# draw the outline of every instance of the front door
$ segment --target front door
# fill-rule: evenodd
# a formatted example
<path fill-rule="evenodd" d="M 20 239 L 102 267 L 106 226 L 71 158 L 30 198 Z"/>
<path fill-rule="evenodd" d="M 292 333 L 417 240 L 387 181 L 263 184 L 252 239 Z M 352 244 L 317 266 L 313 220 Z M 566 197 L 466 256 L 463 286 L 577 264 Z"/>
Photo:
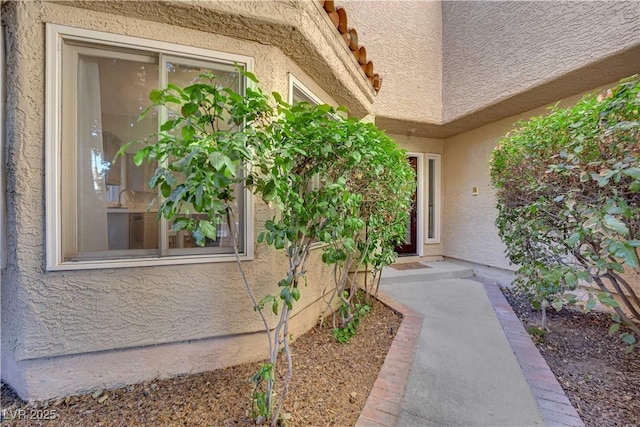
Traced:
<path fill-rule="evenodd" d="M 408 256 L 417 255 L 417 188 L 412 197 L 412 202 L 406 236 L 404 244 L 395 248 L 395 250 L 399 256 Z M 408 160 L 414 170 L 417 178 L 417 167 L 418 159 L 414 156 L 409 156 Z"/>

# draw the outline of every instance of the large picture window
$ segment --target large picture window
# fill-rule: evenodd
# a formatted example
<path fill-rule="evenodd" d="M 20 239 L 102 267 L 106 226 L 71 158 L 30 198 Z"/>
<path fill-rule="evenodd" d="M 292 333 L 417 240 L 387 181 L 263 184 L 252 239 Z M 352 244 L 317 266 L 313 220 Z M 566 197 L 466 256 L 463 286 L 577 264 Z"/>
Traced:
<path fill-rule="evenodd" d="M 146 185 L 158 165 L 150 162 L 136 168 L 132 156 L 141 146 L 131 145 L 123 157 L 114 157 L 123 144 L 145 138 L 158 130 L 160 124 L 176 112 L 164 109 L 153 111 L 140 121 L 138 116 L 150 103 L 148 96 L 151 90 L 171 83 L 181 87 L 197 82 L 202 73 L 214 73 L 218 78 L 218 84 L 242 93 L 245 82 L 234 63 L 249 69 L 251 64 L 249 58 L 140 39 L 50 25 L 48 29 L 48 109 L 48 151 L 47 168 L 48 198 L 47 263 L 49 268 L 96 268 L 147 264 L 199 262 L 229 258 L 233 252 L 231 232 L 237 233 L 237 240 L 245 257 L 250 256 L 247 237 L 250 232 L 250 193 L 237 187 L 237 224 L 232 231 L 225 225 L 219 225 L 217 241 L 207 240 L 205 247 L 197 247 L 190 233 L 185 230 L 174 232 L 167 221 L 157 217 L 157 193 Z"/>

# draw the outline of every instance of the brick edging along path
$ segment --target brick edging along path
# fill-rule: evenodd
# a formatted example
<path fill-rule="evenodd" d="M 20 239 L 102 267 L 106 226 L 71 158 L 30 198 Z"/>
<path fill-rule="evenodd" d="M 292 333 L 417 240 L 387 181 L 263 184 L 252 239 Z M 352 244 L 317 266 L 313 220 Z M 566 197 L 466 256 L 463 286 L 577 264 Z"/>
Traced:
<path fill-rule="evenodd" d="M 546 424 L 550 426 L 569 426 L 584 427 L 584 423 L 562 389 L 555 376 L 531 339 L 497 285 L 477 277 L 473 279 L 482 284 L 534 396 Z M 364 407 L 356 423 L 356 427 L 396 427 L 418 344 L 419 337 L 422 326 L 423 316 L 380 291 L 377 299 L 403 315 L 403 319 Z"/>
<path fill-rule="evenodd" d="M 379 374 L 367 399 L 364 407 L 356 423 L 356 427 L 396 427 L 414 359 L 422 326 L 423 316 L 407 306 L 397 301 L 380 291 L 377 297 L 380 301 L 402 315 L 403 319 L 389 350 Z"/>
<path fill-rule="evenodd" d="M 543 357 L 540 353 L 497 285 L 477 277 L 473 279 L 482 284 L 498 318 L 525 377 L 536 400 L 541 413 L 546 424 L 550 426 L 570 426 L 585 427 L 583 422 Z"/>

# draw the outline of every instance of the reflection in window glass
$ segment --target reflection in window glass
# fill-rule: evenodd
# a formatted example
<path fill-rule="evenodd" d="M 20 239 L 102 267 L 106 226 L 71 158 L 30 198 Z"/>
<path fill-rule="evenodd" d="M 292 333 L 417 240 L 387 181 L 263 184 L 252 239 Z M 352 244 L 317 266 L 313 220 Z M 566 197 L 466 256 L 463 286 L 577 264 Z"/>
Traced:
<path fill-rule="evenodd" d="M 296 104 L 300 102 L 304 102 L 308 103 L 312 105 L 316 105 L 319 103 L 318 102 L 309 96 L 297 86 L 293 84 L 292 96 L 292 100 L 293 100 L 292 104 Z"/>
<path fill-rule="evenodd" d="M 200 75 L 208 73 L 216 74 L 216 84 L 242 92 L 242 80 L 234 66 L 198 61 L 168 61 L 160 68 L 158 55 L 108 49 L 90 45 L 64 44 L 62 113 L 63 119 L 62 157 L 61 228 L 64 260 L 121 259 L 136 257 L 232 252 L 231 235 L 225 221 L 220 221 L 217 239 L 207 241 L 204 249 L 195 246 L 191 234 L 185 231 L 174 233 L 165 220 L 161 229 L 158 219 L 157 193 L 148 187 L 148 183 L 158 166 L 156 162 L 144 162 L 141 167 L 134 166 L 133 157 L 142 144 L 131 144 L 122 157 L 115 157 L 118 150 L 128 142 L 143 139 L 157 132 L 161 117 L 158 110 L 153 110 L 141 121 L 138 115 L 149 106 L 149 93 L 163 81 L 184 87 L 201 81 Z M 240 231 L 235 236 L 242 251 L 244 224 L 244 192 L 239 187 L 236 191 L 236 228 Z M 219 130 L 230 129 L 226 123 L 220 123 Z"/>
<path fill-rule="evenodd" d="M 168 82 L 181 88 L 198 83 L 211 84 L 210 79 L 200 77 L 204 75 L 215 75 L 214 83 L 221 87 L 229 88 L 238 93 L 242 91 L 240 75 L 235 68 L 230 66 L 213 68 L 209 66 L 204 66 L 185 64 L 175 61 L 167 61 L 166 65 Z M 175 231 L 171 230 L 172 222 L 168 222 L 167 226 L 169 254 L 190 253 L 197 253 L 186 249 L 199 248 L 196 244 L 191 232 L 185 230 Z M 231 252 L 233 247 L 232 237 L 226 219 L 221 217 L 216 219 L 217 238 L 213 240 L 206 237 L 204 248 L 227 248 L 222 252 Z M 241 252 L 243 248 L 243 223 L 241 214 L 244 210 L 243 197 L 243 189 L 238 186 L 235 190 L 235 199 L 232 205 L 233 211 L 239 214 L 239 218 L 234 218 L 233 227 L 236 233 L 235 237 Z M 224 119 L 216 124 L 217 130 L 230 130 L 231 126 Z M 205 215 L 191 213 L 190 218 L 206 219 Z M 185 178 L 177 176 L 179 182 Z M 179 114 L 175 110 L 172 114 Z"/>
<path fill-rule="evenodd" d="M 436 175 L 436 160 L 432 158 L 428 160 L 428 233 L 427 235 L 429 239 L 436 239 L 435 214 L 435 199 L 436 183 L 435 179 Z"/>
<path fill-rule="evenodd" d="M 135 168 L 131 157 L 138 147 L 132 146 L 122 158 L 115 158 L 117 152 L 122 144 L 131 140 L 142 138 L 154 132 L 157 125 L 157 118 L 150 114 L 144 121 L 138 122 L 139 113 L 148 105 L 148 93 L 158 85 L 158 71 L 157 58 L 143 57 L 139 60 L 125 59 L 97 50 L 95 55 L 87 54 L 77 55 L 77 69 L 76 111 L 77 117 L 77 186 L 75 203 L 77 211 L 77 253 L 92 253 L 117 250 L 144 249 L 158 251 L 157 221 L 153 212 L 145 213 L 147 206 L 156 196 L 146 186 L 147 177 L 155 165 L 147 165 L 142 169 Z"/>

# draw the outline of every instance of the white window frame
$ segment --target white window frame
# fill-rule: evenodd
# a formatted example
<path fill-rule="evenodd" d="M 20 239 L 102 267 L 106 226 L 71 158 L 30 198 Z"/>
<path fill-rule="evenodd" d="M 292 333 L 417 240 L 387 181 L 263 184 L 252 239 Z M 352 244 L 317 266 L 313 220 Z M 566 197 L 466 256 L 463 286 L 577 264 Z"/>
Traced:
<path fill-rule="evenodd" d="M 425 217 L 424 213 L 425 207 L 425 202 L 424 167 L 424 153 L 412 152 L 407 152 L 406 157 L 416 157 L 417 161 L 416 170 L 417 168 L 416 179 L 416 206 L 417 210 L 416 215 L 417 226 L 416 235 L 416 256 L 422 256 L 424 252 L 423 247 L 425 243 L 423 236 L 424 235 Z"/>
<path fill-rule="evenodd" d="M 291 73 L 289 73 L 288 98 L 288 103 L 293 105 L 293 96 L 294 88 L 299 90 L 306 96 L 315 102 L 319 105 L 326 104 L 300 80 Z"/>
<path fill-rule="evenodd" d="M 0 25 L 0 268 L 6 268 L 7 262 L 7 238 L 6 231 L 7 227 L 6 208 L 6 164 L 5 153 L 6 149 L 5 134 L 5 76 L 6 72 L 5 67 L 5 50 L 4 35 L 5 27 Z"/>
<path fill-rule="evenodd" d="M 61 174 L 62 124 L 61 120 L 62 96 L 62 47 L 65 41 L 78 41 L 124 49 L 135 49 L 156 54 L 160 57 L 166 55 L 193 60 L 243 65 L 245 70 L 253 72 L 253 58 L 245 56 L 220 52 L 199 48 L 128 36 L 53 24 L 46 24 L 46 116 L 45 121 L 46 233 L 46 268 L 51 271 L 60 270 L 93 269 L 220 262 L 236 261 L 234 254 L 198 254 L 163 256 L 160 247 L 158 257 L 72 261 L 64 261 L 63 256 L 61 231 L 62 227 L 61 208 Z M 244 235 L 244 251 L 241 255 L 242 260 L 252 260 L 254 255 L 254 220 L 253 195 L 249 190 L 245 190 Z M 247 81 L 246 86 L 252 87 L 252 81 Z"/>
<path fill-rule="evenodd" d="M 425 188 L 425 223 L 424 238 L 425 244 L 437 244 L 441 243 L 441 211 L 442 207 L 441 198 L 441 154 L 426 154 L 426 158 L 425 167 L 426 171 Z M 429 206 L 428 208 L 430 186 L 434 186 L 434 192 L 435 204 L 433 216 L 434 228 L 434 236 L 429 238 Z M 434 161 L 435 168 L 434 177 L 434 183 L 428 182 L 429 174 L 430 160 Z"/>

